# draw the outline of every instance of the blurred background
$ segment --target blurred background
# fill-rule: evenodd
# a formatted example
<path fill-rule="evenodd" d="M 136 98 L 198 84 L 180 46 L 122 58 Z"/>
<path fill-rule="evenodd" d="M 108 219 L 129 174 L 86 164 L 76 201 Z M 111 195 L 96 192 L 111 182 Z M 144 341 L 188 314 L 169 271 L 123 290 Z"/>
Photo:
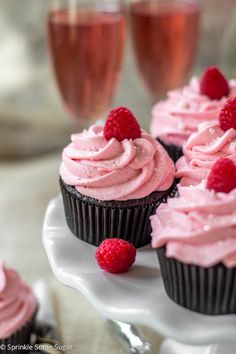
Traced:
<path fill-rule="evenodd" d="M 111 339 L 100 317 L 85 298 L 69 289 L 65 288 L 54 279 L 42 246 L 41 233 L 44 214 L 48 201 L 58 193 L 58 172 L 61 150 L 68 142 L 72 131 L 79 130 L 91 122 L 78 120 L 74 126 L 69 113 L 65 108 L 55 81 L 46 38 L 46 19 L 52 1 L 44 0 L 0 0 L 0 195 L 0 224 L 1 230 L 0 257 L 6 260 L 9 265 L 18 269 L 24 278 L 32 284 L 37 278 L 42 277 L 50 283 L 54 291 L 61 331 L 65 342 L 74 346 L 72 353 L 87 354 L 99 353 L 108 354 L 125 354 L 124 350 L 116 341 Z M 193 72 L 200 75 L 205 66 L 216 64 L 224 70 L 228 78 L 236 77 L 236 40 L 236 0 L 205 0 L 200 3 L 201 8 L 199 36 L 190 36 L 190 48 L 196 44 L 196 53 L 192 59 L 190 72 L 184 78 L 185 83 Z M 151 99 L 136 65 L 130 32 L 131 27 L 129 23 L 127 31 L 124 63 L 120 82 L 114 95 L 114 105 L 125 105 L 132 109 L 144 128 L 148 130 L 150 119 Z M 153 343 L 157 354 L 160 337 L 151 330 L 143 328 L 146 338 Z M 104 50 L 106 55 L 111 55 L 111 41 Z M 170 40 L 177 43 L 178 33 L 174 31 Z M 138 35 L 138 40 L 148 28 L 144 26 Z M 185 34 L 194 26 L 191 20 Z M 160 33 L 165 37 L 165 25 Z M 145 38 L 139 43 L 144 44 L 147 38 Z"/>
<path fill-rule="evenodd" d="M 53 75 L 46 40 L 46 16 L 49 9 L 50 1 L 26 0 L 16 1 L 1 0 L 0 7 L 0 121 L 0 158 L 16 158 L 27 157 L 60 148 L 66 143 L 71 128 L 71 124 L 65 111 Z M 217 64 L 227 72 L 229 78 L 236 74 L 235 54 L 236 50 L 235 34 L 236 30 L 236 4 L 234 0 L 202 0 L 201 32 L 199 39 L 197 56 L 192 72 L 200 72 L 206 65 Z M 142 83 L 134 62 L 133 51 L 128 38 L 127 42 L 125 60 L 122 72 L 122 78 L 115 96 L 114 104 L 126 105 L 135 111 L 138 117 L 142 121 L 142 125 L 147 129 L 150 118 L 150 99 Z"/>

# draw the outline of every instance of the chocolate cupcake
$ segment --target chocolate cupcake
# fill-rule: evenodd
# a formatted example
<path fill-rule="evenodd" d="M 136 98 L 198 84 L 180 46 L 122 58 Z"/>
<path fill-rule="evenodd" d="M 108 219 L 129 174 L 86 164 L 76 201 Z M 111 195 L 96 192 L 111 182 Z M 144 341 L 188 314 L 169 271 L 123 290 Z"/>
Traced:
<path fill-rule="evenodd" d="M 205 121 L 210 122 L 214 122 L 218 117 L 220 111 L 224 105 L 228 97 L 232 97 L 236 95 L 236 80 L 231 80 L 227 81 L 221 72 L 217 68 L 213 67 L 206 70 L 201 79 L 194 77 L 190 80 L 190 83 L 182 88 L 171 91 L 167 93 L 167 99 L 159 102 L 155 104 L 152 110 L 152 119 L 150 127 L 150 132 L 164 147 L 175 163 L 183 154 L 182 149 L 183 145 L 187 140 L 191 134 L 197 131 L 198 124 Z"/>
<path fill-rule="evenodd" d="M 106 238 L 117 236 L 133 243 L 135 247 L 141 247 L 151 242 L 150 236 L 151 230 L 149 217 L 153 214 L 158 206 L 169 197 L 175 195 L 174 174 L 174 164 L 160 144 L 148 134 L 141 130 L 134 116 L 127 108 L 119 107 L 110 112 L 105 125 L 94 125 L 81 133 L 72 135 L 72 142 L 63 150 L 60 172 L 60 183 L 63 199 L 67 223 L 73 234 L 82 240 L 97 246 Z"/>
<path fill-rule="evenodd" d="M 1 353 L 5 354 L 9 352 L 9 347 L 15 346 L 20 349 L 13 352 L 21 353 L 20 346 L 26 345 L 30 345 L 30 339 L 34 325 L 35 315 L 36 315 L 37 303 L 32 291 L 23 281 L 17 273 L 13 270 L 5 267 L 3 261 L 0 261 L 0 343 Z"/>
<path fill-rule="evenodd" d="M 190 310 L 209 315 L 220 315 L 236 313 L 236 189 L 236 166 L 233 161 L 223 158 L 216 162 L 207 180 L 196 186 L 178 186 L 179 197 L 171 199 L 166 203 L 159 207 L 155 215 L 151 217 L 152 231 L 152 246 L 157 250 L 163 282 L 167 295 L 176 303 Z"/>

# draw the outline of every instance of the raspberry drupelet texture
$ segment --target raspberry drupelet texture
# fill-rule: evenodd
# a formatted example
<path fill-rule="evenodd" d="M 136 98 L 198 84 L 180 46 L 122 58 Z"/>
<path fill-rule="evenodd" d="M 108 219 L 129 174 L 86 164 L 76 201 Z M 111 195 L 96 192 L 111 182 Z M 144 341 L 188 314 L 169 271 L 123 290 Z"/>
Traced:
<path fill-rule="evenodd" d="M 231 128 L 232 128 L 236 129 L 236 97 L 234 97 L 229 99 L 228 99 L 225 105 L 221 111 L 220 114 L 219 119 L 219 123 L 222 130 L 226 131 Z"/>
<path fill-rule="evenodd" d="M 228 193 L 235 188 L 236 188 L 236 164 L 231 160 L 227 158 L 221 158 L 215 162 L 209 175 L 208 176 L 206 186 L 208 189 L 213 190 L 216 192 L 219 192 Z"/>
<path fill-rule="evenodd" d="M 115 137 L 119 141 L 126 139 L 135 139 L 141 137 L 141 129 L 136 119 L 131 111 L 125 107 L 117 107 L 110 112 L 106 120 L 104 128 L 104 137 L 108 140 Z"/>
<path fill-rule="evenodd" d="M 205 95 L 212 99 L 219 100 L 223 97 L 227 97 L 229 95 L 229 91 L 230 91 L 228 82 L 224 75 L 221 72 L 217 67 L 213 66 L 214 67 L 209 67 L 204 73 L 201 80 L 200 86 L 200 90 L 201 94 Z"/>
<path fill-rule="evenodd" d="M 111 273 L 122 273 L 128 270 L 132 265 L 135 261 L 136 254 L 136 250 L 134 246 L 130 243 L 122 239 L 116 238 L 111 238 L 103 241 L 97 249 L 96 252 L 96 258 L 97 262 L 101 269 Z"/>

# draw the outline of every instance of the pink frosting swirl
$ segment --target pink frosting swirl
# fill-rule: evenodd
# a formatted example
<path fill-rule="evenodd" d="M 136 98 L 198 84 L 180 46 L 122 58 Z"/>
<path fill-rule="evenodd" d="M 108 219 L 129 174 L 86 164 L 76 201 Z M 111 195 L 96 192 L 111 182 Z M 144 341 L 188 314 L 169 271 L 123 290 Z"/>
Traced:
<path fill-rule="evenodd" d="M 23 282 L 18 273 L 11 269 L 5 268 L 3 261 L 0 260 L 0 339 L 4 339 L 9 337 L 15 332 L 21 328 L 29 321 L 36 309 L 36 300 L 30 288 Z"/>
<path fill-rule="evenodd" d="M 206 178 L 214 163 L 221 157 L 226 157 L 231 159 L 236 162 L 236 130 L 232 128 L 226 131 L 224 131 L 220 128 L 219 123 L 209 122 L 199 124 L 197 133 L 192 134 L 186 143 L 183 148 L 184 155 L 177 161 L 176 166 L 177 170 L 176 174 L 176 178 L 181 178 L 180 184 L 184 185 L 196 185 Z"/>
<path fill-rule="evenodd" d="M 151 134 L 155 137 L 159 137 L 168 144 L 174 144 L 181 146 L 196 129 L 198 124 L 204 121 L 209 121 L 216 120 L 228 97 L 225 97 L 219 100 L 212 100 L 208 97 L 200 94 L 200 81 L 197 77 L 193 77 L 190 82 L 189 85 L 177 90 L 169 91 L 167 99 L 158 103 L 153 107 L 152 114 L 152 119 L 150 129 Z M 230 97 L 236 96 L 236 80 L 229 80 L 230 92 Z"/>
<path fill-rule="evenodd" d="M 169 199 L 167 203 L 161 205 L 157 210 L 155 215 L 151 217 L 152 233 L 152 245 L 155 249 L 166 245 L 166 253 L 167 257 L 172 257 L 182 262 L 189 264 L 193 264 L 205 267 L 209 267 L 218 263 L 222 262 L 228 267 L 236 267 L 236 188 L 229 193 L 217 193 L 207 190 L 202 182 L 202 185 L 185 187 L 179 186 L 179 198 Z"/>
<path fill-rule="evenodd" d="M 87 130 L 72 136 L 72 142 L 64 150 L 62 156 L 62 161 L 60 169 L 60 174 L 64 182 L 69 185 L 75 186 L 78 191 L 83 194 L 101 200 L 123 200 L 138 199 L 146 196 L 155 191 L 165 191 L 172 185 L 174 177 L 174 165 L 164 149 L 150 135 L 143 131 L 140 138 L 132 140 L 126 139 L 120 142 L 114 138 L 106 140 L 103 135 L 103 126 L 93 125 Z"/>

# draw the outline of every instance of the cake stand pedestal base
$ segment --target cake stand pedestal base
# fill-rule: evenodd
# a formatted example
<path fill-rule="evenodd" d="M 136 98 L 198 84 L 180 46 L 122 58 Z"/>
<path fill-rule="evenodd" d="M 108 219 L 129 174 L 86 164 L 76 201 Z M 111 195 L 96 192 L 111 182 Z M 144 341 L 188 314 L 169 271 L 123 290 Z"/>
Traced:
<path fill-rule="evenodd" d="M 149 245 L 138 250 L 135 264 L 127 273 L 114 275 L 100 270 L 95 259 L 96 247 L 81 241 L 72 234 L 67 225 L 61 196 L 51 201 L 46 212 L 43 229 L 43 242 L 54 274 L 62 283 L 78 290 L 89 300 L 102 316 L 109 319 L 134 324 L 141 324 L 151 327 L 159 332 L 165 339 L 162 344 L 159 354 L 236 354 L 236 338 L 235 334 L 236 324 L 236 315 L 209 316 L 190 311 L 178 305 L 169 299 L 165 292 L 158 267 L 156 253 Z"/>

